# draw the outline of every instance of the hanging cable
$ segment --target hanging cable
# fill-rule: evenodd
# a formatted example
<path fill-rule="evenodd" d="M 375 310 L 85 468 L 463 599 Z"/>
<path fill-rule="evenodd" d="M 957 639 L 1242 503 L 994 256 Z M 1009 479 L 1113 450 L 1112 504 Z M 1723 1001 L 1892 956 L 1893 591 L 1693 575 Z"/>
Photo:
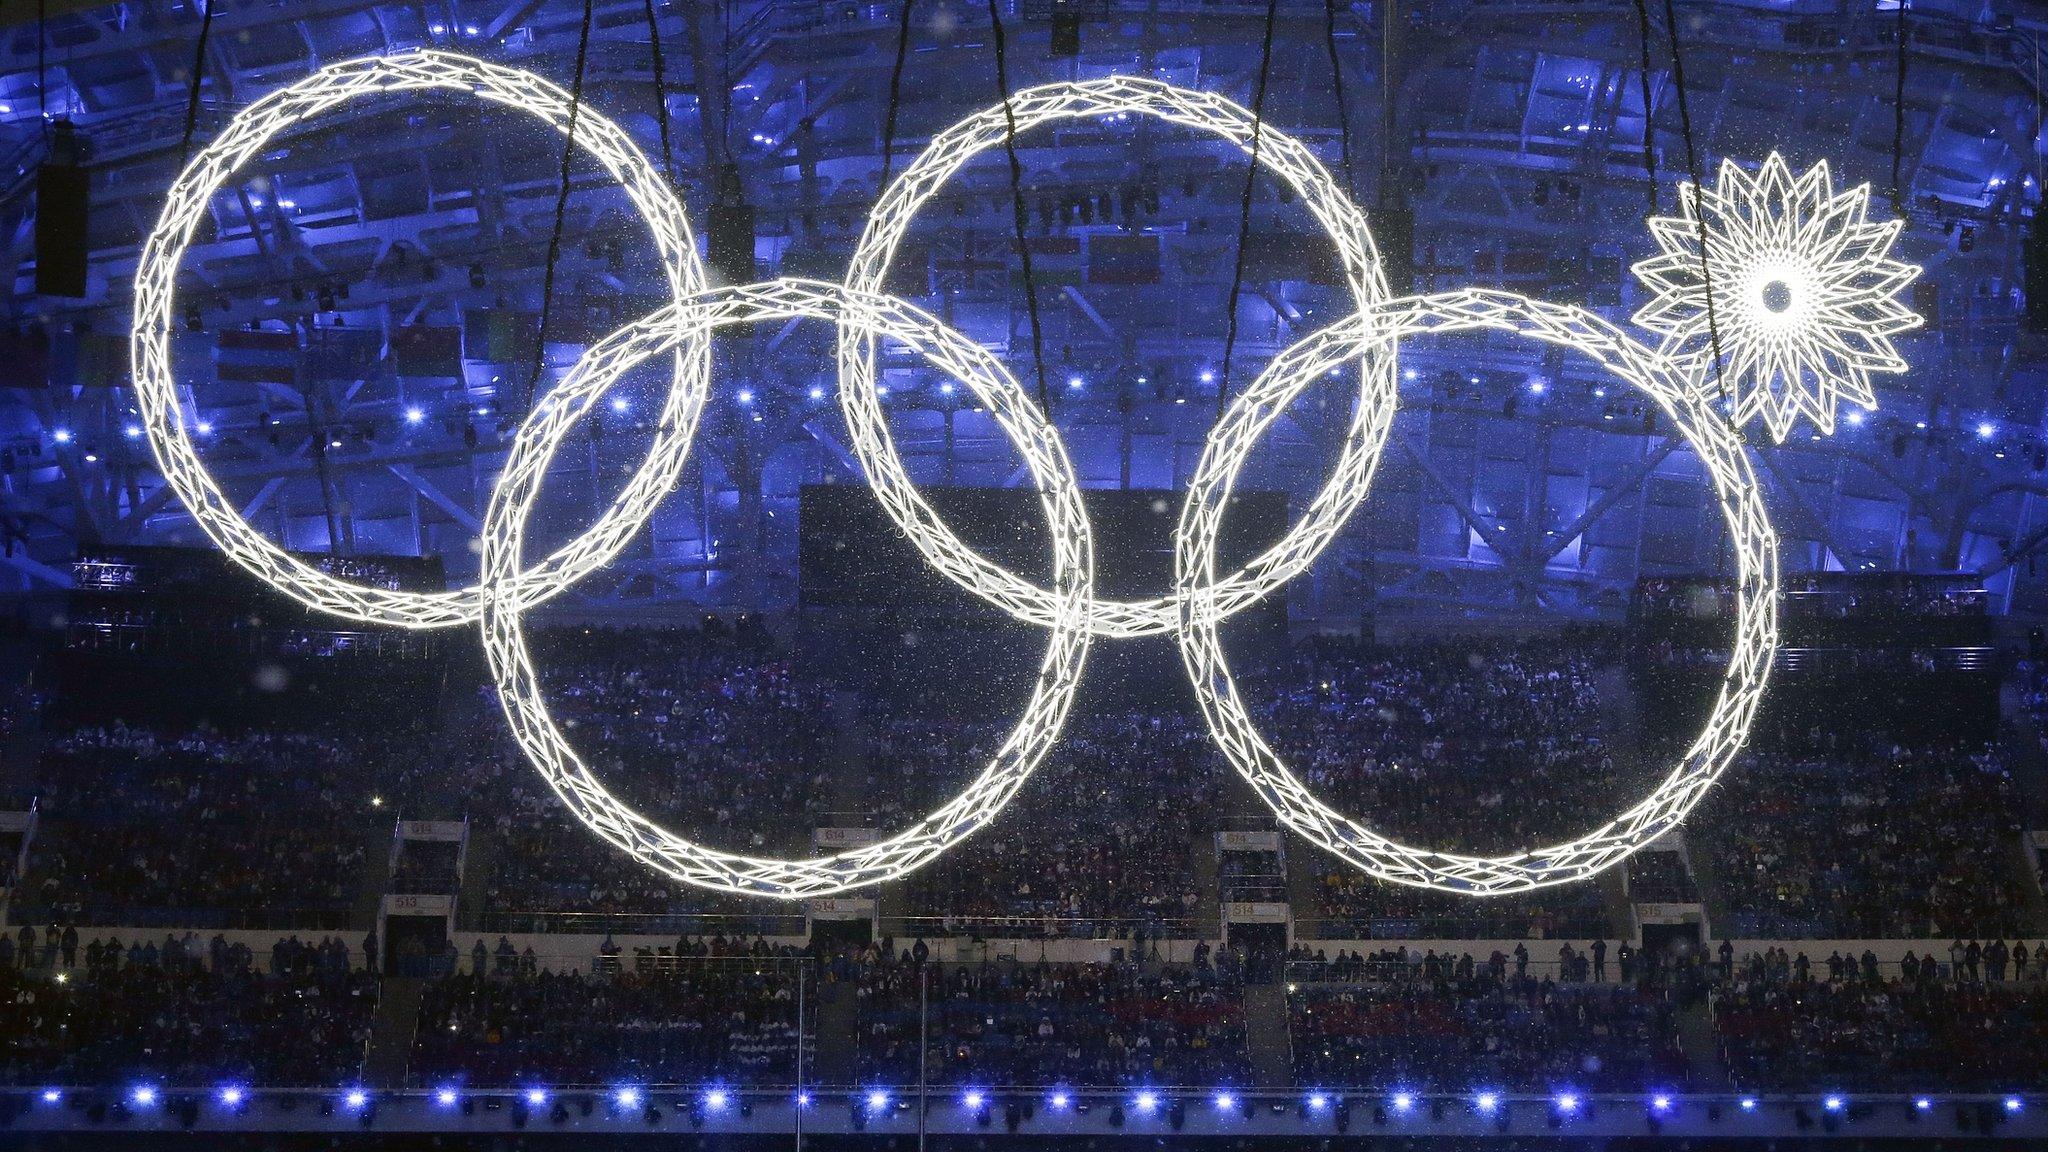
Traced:
<path fill-rule="evenodd" d="M 1897 0 L 1894 115 L 1891 174 L 1891 199 L 1895 213 L 1903 216 L 1905 209 L 1905 195 L 1902 183 L 1903 152 L 1906 120 L 1906 91 L 1908 56 L 1908 0 Z"/>
<path fill-rule="evenodd" d="M 1255 85 L 1252 111 L 1253 125 L 1249 146 L 1250 166 L 1243 186 L 1237 248 L 1230 291 L 1227 301 L 1228 321 L 1217 396 L 1217 412 L 1219 419 L 1224 412 L 1228 395 L 1233 352 L 1238 332 L 1238 303 L 1244 274 L 1244 251 L 1248 241 L 1255 183 L 1258 174 L 1263 122 L 1263 106 L 1267 90 L 1279 0 L 1268 0 L 1264 26 L 1260 65 Z"/>
<path fill-rule="evenodd" d="M 1643 114 L 1642 159 L 1648 186 L 1648 214 L 1655 217 L 1659 212 L 1652 86 L 1652 55 L 1651 50 L 1652 24 L 1645 0 L 1633 0 L 1638 19 L 1640 52 L 1640 83 Z"/>
<path fill-rule="evenodd" d="M 901 84 L 907 56 L 907 49 L 910 37 L 914 0 L 903 0 L 894 63 L 891 74 L 888 101 L 883 132 L 882 169 L 878 193 L 887 189 L 891 174 L 896 129 L 900 100 Z"/>
<path fill-rule="evenodd" d="M 650 57 L 653 76 L 653 84 L 657 98 L 657 116 L 663 163 L 663 172 L 671 184 L 675 183 L 671 134 L 671 124 L 665 80 L 665 62 L 658 25 L 655 0 L 645 0 L 645 12 L 650 40 Z"/>
<path fill-rule="evenodd" d="M 1682 55 L 1674 0 L 1664 0 L 1676 102 L 1678 109 L 1688 172 L 1694 195 L 1693 214 L 1700 251 L 1702 286 L 1716 382 L 1725 403 L 1731 399 L 1723 372 L 1722 351 L 1713 286 L 1708 230 L 1705 221 L 1704 193 L 1689 113 Z"/>
<path fill-rule="evenodd" d="M 1324 38 L 1331 71 L 1332 89 L 1336 107 L 1340 138 L 1340 162 L 1345 175 L 1346 190 L 1355 196 L 1356 184 L 1352 159 L 1349 120 L 1336 33 L 1337 0 L 1324 0 Z"/>
<path fill-rule="evenodd" d="M 559 187 L 544 270 L 541 310 L 537 327 L 534 363 L 525 388 L 524 408 L 530 410 L 534 394 L 545 366 L 545 350 L 555 277 L 571 184 L 571 171 L 588 51 L 592 29 L 594 0 L 583 0 L 581 24 L 571 86 L 571 98 L 559 175 Z"/>
<path fill-rule="evenodd" d="M 1042 352 L 1042 328 L 1033 285 L 1032 261 L 1026 233 L 1026 208 L 1021 185 L 1022 170 L 1015 143 L 1016 127 L 1007 75 L 1005 36 L 996 0 L 988 0 L 987 8 L 991 23 L 997 78 L 1006 125 L 1005 146 L 1010 174 L 1015 239 L 1020 256 L 1031 336 L 1038 397 L 1042 412 L 1049 414 L 1051 409 Z"/>
<path fill-rule="evenodd" d="M 36 80 L 42 133 L 47 139 L 50 129 L 46 64 L 47 32 L 47 0 L 38 0 L 36 21 L 37 29 Z"/>
<path fill-rule="evenodd" d="M 181 169 L 188 161 L 191 143 L 195 131 L 200 101 L 201 85 L 214 11 L 217 0 L 203 0 L 202 19 L 191 72 L 187 107 L 183 127 L 180 164 Z"/>

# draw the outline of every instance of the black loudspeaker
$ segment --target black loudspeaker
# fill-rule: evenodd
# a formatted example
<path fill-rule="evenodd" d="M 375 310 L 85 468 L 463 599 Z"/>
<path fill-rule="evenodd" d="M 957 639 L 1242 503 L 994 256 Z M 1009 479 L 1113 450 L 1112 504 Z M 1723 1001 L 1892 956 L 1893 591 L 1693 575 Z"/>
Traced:
<path fill-rule="evenodd" d="M 722 203 L 710 207 L 707 246 L 707 258 L 716 279 L 727 285 L 745 285 L 755 280 L 755 209 L 746 203 Z"/>
<path fill-rule="evenodd" d="M 1051 16 L 1049 55 L 1053 57 L 1074 57 L 1079 55 L 1081 39 L 1081 19 L 1078 12 L 1055 11 Z"/>
<path fill-rule="evenodd" d="M 39 168 L 34 233 L 35 256 L 35 291 L 42 296 L 85 297 L 88 285 L 88 173 L 77 160 L 75 145 L 69 140 L 68 124 L 59 124 L 59 139 L 52 142 L 51 155 Z"/>
<path fill-rule="evenodd" d="M 1390 289 L 1396 297 L 1414 292 L 1413 244 L 1414 218 L 1412 210 L 1404 206 L 1382 205 L 1371 216 L 1371 227 Z"/>
<path fill-rule="evenodd" d="M 2027 331 L 2034 334 L 2048 335 L 2048 228 L 2037 222 L 2029 233 L 2025 244 L 2023 283 L 2026 301 L 2023 323 Z"/>

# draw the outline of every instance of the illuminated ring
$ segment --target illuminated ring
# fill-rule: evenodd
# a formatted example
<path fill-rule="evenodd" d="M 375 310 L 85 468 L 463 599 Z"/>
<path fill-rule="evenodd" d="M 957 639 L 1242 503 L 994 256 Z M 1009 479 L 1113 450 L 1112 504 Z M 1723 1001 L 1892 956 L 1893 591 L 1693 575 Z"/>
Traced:
<path fill-rule="evenodd" d="M 234 561 L 280 591 L 311 607 L 367 622 L 415 628 L 441 627 L 477 621 L 481 598 L 477 589 L 421 593 L 375 588 L 340 580 L 289 554 L 251 525 L 225 496 L 200 458 L 182 419 L 170 348 L 177 269 L 218 190 L 281 131 L 362 95 L 448 89 L 531 113 L 560 132 L 567 133 L 573 100 L 563 89 L 529 72 L 503 68 L 461 55 L 421 50 L 338 63 L 259 100 L 240 113 L 180 174 L 142 253 L 135 275 L 132 366 L 143 426 L 162 475 L 210 538 Z M 501 594 L 526 607 L 544 600 L 617 557 L 642 519 L 637 510 L 658 500 L 677 479 L 709 382 L 709 341 L 693 341 L 677 353 L 675 372 L 645 466 L 592 527 L 531 569 L 515 575 Z M 651 230 L 672 292 L 678 300 L 703 290 L 706 280 L 682 206 L 656 168 L 618 126 L 586 105 L 576 111 L 575 142 L 619 181 Z"/>
<path fill-rule="evenodd" d="M 1380 444 L 1365 421 L 1365 413 L 1394 403 L 1397 396 L 1394 351 L 1388 344 L 1362 369 L 1361 398 L 1334 474 L 1283 540 L 1225 580 L 1165 597 L 1134 601 L 1089 601 L 1085 627 L 1099 636 L 1130 637 L 1171 632 L 1192 598 L 1197 614 L 1212 621 L 1232 615 L 1307 569 L 1335 535 L 1358 501 Z M 854 449 L 889 514 L 931 562 L 952 581 L 1022 621 L 1047 626 L 1061 613 L 1060 596 L 1031 584 L 983 556 L 951 531 L 912 485 L 886 425 L 878 395 L 873 342 L 842 330 L 839 353 L 842 404 Z M 1018 132 L 1052 121 L 1135 112 L 1215 133 L 1248 152 L 1257 120 L 1248 110 L 1225 98 L 1142 78 L 1113 77 L 1094 81 L 1050 84 L 1018 91 L 1008 105 Z M 1002 105 L 961 121 L 944 132 L 883 192 L 852 259 L 845 283 L 859 291 L 882 292 L 888 264 L 918 209 L 977 153 L 1003 143 L 1011 130 Z M 1365 218 L 1308 148 L 1268 125 L 1259 128 L 1258 160 L 1292 188 L 1334 241 L 1359 311 L 1368 312 L 1389 295 Z"/>
<path fill-rule="evenodd" d="M 1466 856 L 1414 848 L 1386 839 L 1317 800 L 1260 737 L 1229 672 L 1214 616 L 1184 611 L 1178 633 L 1183 659 L 1211 730 L 1233 764 L 1286 826 L 1310 841 L 1384 881 L 1465 894 L 1501 894 L 1583 879 L 1627 856 L 1677 825 L 1737 754 L 1747 735 L 1768 676 L 1777 637 L 1778 580 L 1775 536 L 1741 438 L 1706 397 L 1689 390 L 1682 370 L 1593 313 L 1492 291 L 1469 291 L 1397 300 L 1318 332 L 1286 354 L 1301 359 L 1294 379 L 1305 379 L 1407 334 L 1496 329 L 1582 352 L 1647 394 L 1691 445 L 1714 484 L 1732 539 L 1737 567 L 1737 623 L 1733 657 L 1704 730 L 1649 797 L 1602 827 L 1572 842 L 1502 857 Z M 1219 529 L 1232 485 L 1259 435 L 1301 388 L 1261 381 L 1226 412 L 1198 465 L 1176 537 L 1176 586 L 1185 597 L 1213 578 Z"/>
<path fill-rule="evenodd" d="M 1054 746 L 1074 696 L 1089 642 L 1083 614 L 1092 590 L 1092 544 L 1077 477 L 1056 432 L 994 355 L 908 303 L 823 282 L 783 279 L 741 287 L 720 288 L 667 307 L 606 337 L 535 407 L 516 437 L 486 515 L 482 537 L 483 635 L 488 658 L 513 735 L 552 788 L 577 817 L 600 836 L 665 876 L 701 887 L 783 898 L 819 897 L 899 877 L 927 862 L 994 818 Z M 637 364 L 687 342 L 701 342 L 711 328 L 800 317 L 833 321 L 869 337 L 896 340 L 970 388 L 1016 446 L 1035 479 L 1050 524 L 1057 605 L 1047 651 L 1022 718 L 989 764 L 960 795 L 907 829 L 867 847 L 809 860 L 782 860 L 725 853 L 684 839 L 646 819 L 612 794 L 593 776 L 550 717 L 524 638 L 520 599 L 504 592 L 518 578 L 524 532 L 548 466 L 576 421 L 603 392 Z M 636 530 L 654 514 L 650 500 L 631 509 L 629 528 Z"/>

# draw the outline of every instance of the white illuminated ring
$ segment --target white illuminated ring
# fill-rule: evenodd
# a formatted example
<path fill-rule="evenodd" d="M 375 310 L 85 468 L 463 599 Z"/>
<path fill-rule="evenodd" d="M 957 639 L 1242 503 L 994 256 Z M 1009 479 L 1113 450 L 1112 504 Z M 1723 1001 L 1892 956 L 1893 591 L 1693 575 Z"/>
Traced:
<path fill-rule="evenodd" d="M 1249 153 L 1255 128 L 1260 142 L 1257 159 L 1295 191 L 1335 244 L 1359 312 L 1369 314 L 1389 293 L 1365 218 L 1310 150 L 1224 97 L 1137 77 L 1117 76 L 1093 81 L 1055 83 L 1018 91 L 1010 100 L 1008 117 L 1000 104 L 946 129 L 884 192 L 857 247 L 845 282 L 851 289 L 882 292 L 888 265 L 918 209 L 975 155 L 1006 140 L 1012 118 L 1019 133 L 1047 122 L 1136 112 L 1216 134 Z M 1086 625 L 1096 636 L 1131 637 L 1171 632 L 1191 595 L 1201 616 L 1212 621 L 1234 614 L 1307 569 L 1330 542 L 1360 498 L 1385 434 L 1368 426 L 1368 413 L 1393 406 L 1398 394 L 1393 346 L 1382 343 L 1362 369 L 1361 398 L 1333 474 L 1283 540 L 1222 582 L 1144 601 L 1090 601 Z M 878 395 L 873 341 L 842 330 L 839 355 L 840 395 L 855 452 L 891 516 L 922 554 L 947 577 L 1021 621 L 1048 626 L 1058 617 L 1060 598 L 987 559 L 950 530 L 912 485 L 888 431 Z"/>
<path fill-rule="evenodd" d="M 199 456 L 181 415 L 170 350 L 177 269 L 218 190 L 280 132 L 358 97 L 380 93 L 437 90 L 461 92 L 531 114 L 566 134 L 573 103 L 568 92 L 536 75 L 451 53 L 421 50 L 338 63 L 246 107 L 181 173 L 143 250 L 135 275 L 131 363 L 143 426 L 162 475 L 204 531 L 230 558 L 279 591 L 311 607 L 370 623 L 425 629 L 474 622 L 481 612 L 478 589 L 424 593 L 375 588 L 340 580 L 291 555 L 247 522 L 223 493 Z M 694 341 L 678 350 L 675 371 L 645 466 L 586 532 L 512 580 L 504 592 L 523 606 L 538 603 L 613 559 L 628 543 L 643 506 L 650 506 L 675 483 L 709 385 L 709 341 Z M 679 299 L 704 290 L 705 277 L 682 206 L 653 164 L 616 124 L 586 106 L 578 109 L 574 142 L 618 180 L 648 225 L 673 295 Z"/>
<path fill-rule="evenodd" d="M 820 282 L 783 279 L 743 287 L 723 288 L 674 304 L 605 337 L 536 407 L 518 432 L 486 515 L 482 537 L 483 635 L 489 663 L 515 737 L 545 779 L 578 818 L 605 839 L 660 873 L 700 887 L 784 898 L 819 897 L 899 877 L 927 862 L 995 817 L 1055 744 L 1073 699 L 1089 643 L 1084 613 L 1092 591 L 1092 542 L 1075 473 L 1058 435 L 995 356 L 907 302 Z M 868 337 L 896 340 L 969 388 L 1011 439 L 1034 477 L 1051 529 L 1056 607 L 1047 650 L 1023 716 L 987 766 L 960 795 L 909 828 L 869 846 L 817 859 L 781 860 L 728 853 L 681 838 L 640 815 L 608 791 L 591 773 L 550 717 L 524 638 L 519 597 L 504 592 L 518 578 L 524 532 L 549 464 L 572 427 L 605 390 L 636 365 L 685 343 L 701 342 L 710 328 L 799 317 L 832 321 Z M 655 511 L 652 501 L 629 510 L 628 531 L 637 530 Z"/>
<path fill-rule="evenodd" d="M 1312 795 L 1259 735 L 1228 670 L 1214 615 L 1183 610 L 1178 636 L 1185 664 L 1211 731 L 1233 764 L 1287 827 L 1350 863 L 1386 881 L 1465 894 L 1501 894 L 1583 879 L 1616 862 L 1678 824 L 1732 760 L 1746 739 L 1771 666 L 1777 635 L 1778 582 L 1775 535 L 1740 437 L 1674 364 L 1591 312 L 1494 291 L 1469 291 L 1389 301 L 1368 317 L 1353 316 L 1310 337 L 1281 357 L 1295 361 L 1290 371 L 1266 375 L 1234 403 L 1214 432 L 1197 467 L 1176 537 L 1176 587 L 1185 599 L 1214 578 L 1219 529 L 1232 486 L 1257 439 L 1308 379 L 1403 335 L 1489 329 L 1521 335 L 1583 353 L 1648 395 L 1693 448 L 1715 487 L 1733 543 L 1737 572 L 1734 654 L 1705 728 L 1649 797 L 1577 841 L 1497 858 L 1461 855 L 1399 845 L 1336 811 Z"/>

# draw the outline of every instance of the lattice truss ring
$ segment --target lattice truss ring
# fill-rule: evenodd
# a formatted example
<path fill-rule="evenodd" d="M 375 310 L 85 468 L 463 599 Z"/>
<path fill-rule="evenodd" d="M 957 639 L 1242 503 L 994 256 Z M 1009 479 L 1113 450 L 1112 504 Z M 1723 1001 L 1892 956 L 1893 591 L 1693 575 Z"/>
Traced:
<path fill-rule="evenodd" d="M 1591 312 L 1495 291 L 1469 291 L 1399 299 L 1320 331 L 1282 356 L 1299 362 L 1293 371 L 1270 372 L 1237 400 L 1213 432 L 1191 482 L 1190 497 L 1176 533 L 1176 586 L 1184 597 L 1213 580 L 1221 519 L 1234 482 L 1261 434 L 1300 389 L 1287 387 L 1406 335 L 1485 329 L 1511 333 L 1581 352 L 1645 393 L 1688 441 L 1713 483 L 1731 538 L 1737 569 L 1737 618 L 1732 658 L 1703 731 L 1649 796 L 1623 814 L 1577 840 L 1529 852 L 1486 858 L 1399 845 L 1319 801 L 1261 738 L 1229 671 L 1214 617 L 1184 610 L 1178 634 L 1183 660 L 1212 733 L 1232 763 L 1288 828 L 1345 861 L 1385 881 L 1461 894 L 1498 895 L 1584 879 L 1620 861 L 1678 824 L 1732 761 L 1745 741 L 1768 678 L 1777 641 L 1778 577 L 1775 534 L 1740 436 L 1706 398 L 1688 387 L 1682 369 Z"/>
<path fill-rule="evenodd" d="M 788 899 L 826 896 L 904 876 L 993 820 L 1055 745 L 1072 703 L 1089 643 L 1084 616 L 1093 580 L 1092 537 L 1081 502 L 1079 481 L 1057 433 L 994 355 L 909 303 L 828 283 L 781 279 L 747 286 L 715 289 L 623 327 L 600 341 L 539 404 L 520 428 L 488 508 L 483 535 L 483 639 L 502 705 L 518 744 L 574 815 L 605 840 L 662 875 L 700 887 Z M 813 859 L 785 860 L 729 853 L 692 842 L 651 822 L 609 792 L 588 769 L 551 718 L 525 641 L 517 585 L 523 537 L 548 467 L 575 423 L 606 390 L 638 364 L 681 345 L 702 343 L 712 328 L 797 317 L 834 321 L 869 337 L 895 340 L 966 386 L 1012 440 L 1034 480 L 1051 529 L 1053 586 L 1059 597 L 1044 659 L 1020 720 L 986 767 L 958 796 L 915 824 L 870 846 Z M 652 501 L 632 508 L 627 523 L 635 530 L 654 514 Z"/>
<path fill-rule="evenodd" d="M 369 623 L 424 629 L 476 622 L 481 614 L 478 589 L 424 593 L 371 587 L 341 580 L 290 554 L 250 524 L 229 501 L 202 460 L 184 421 L 170 350 L 179 264 L 206 216 L 210 201 L 240 168 L 261 153 L 279 133 L 354 99 L 384 93 L 437 90 L 464 93 L 531 114 L 566 135 L 573 101 L 567 92 L 537 75 L 445 51 L 419 50 L 340 62 L 266 96 L 242 111 L 188 164 L 173 185 L 136 268 L 131 359 L 142 424 L 161 473 L 202 529 L 232 560 L 274 588 L 309 607 Z M 647 461 L 592 527 L 508 584 L 506 593 L 525 606 L 541 602 L 614 559 L 629 542 L 640 505 L 653 503 L 675 483 L 709 388 L 709 341 L 682 345 Z M 574 142 L 618 180 L 650 229 L 671 292 L 679 299 L 703 290 L 707 282 L 682 205 L 654 165 L 618 125 L 584 104 L 576 113 Z"/>

